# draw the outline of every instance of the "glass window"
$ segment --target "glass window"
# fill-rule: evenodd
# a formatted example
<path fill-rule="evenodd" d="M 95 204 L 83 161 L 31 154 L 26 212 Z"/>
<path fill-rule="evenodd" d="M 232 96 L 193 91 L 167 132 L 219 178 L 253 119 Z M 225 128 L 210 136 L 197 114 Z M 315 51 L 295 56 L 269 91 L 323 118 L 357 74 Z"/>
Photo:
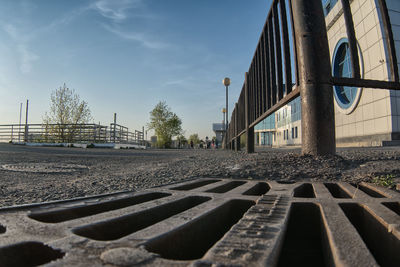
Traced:
<path fill-rule="evenodd" d="M 335 77 L 352 77 L 351 60 L 350 56 L 349 45 L 347 39 L 343 39 L 337 44 L 336 50 L 333 61 L 333 71 Z M 334 93 L 336 101 L 342 109 L 346 109 L 350 107 L 353 103 L 356 98 L 359 89 L 355 87 L 343 86 L 334 86 Z"/>
<path fill-rule="evenodd" d="M 334 7 L 338 0 L 322 0 L 323 7 L 325 16 L 327 16 L 332 9 Z"/>

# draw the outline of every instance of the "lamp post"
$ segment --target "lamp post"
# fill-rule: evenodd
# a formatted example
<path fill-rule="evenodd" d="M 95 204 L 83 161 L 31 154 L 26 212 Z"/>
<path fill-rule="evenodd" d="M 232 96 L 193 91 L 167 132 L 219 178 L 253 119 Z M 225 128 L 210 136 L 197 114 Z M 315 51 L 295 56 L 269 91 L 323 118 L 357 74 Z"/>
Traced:
<path fill-rule="evenodd" d="M 225 133 L 225 146 L 226 148 L 228 143 L 227 138 L 228 122 L 228 88 L 230 84 L 231 83 L 230 78 L 226 77 L 222 81 L 226 88 L 226 116 Z"/>
<path fill-rule="evenodd" d="M 224 108 L 222 109 L 223 117 L 223 128 L 225 131 L 226 126 L 225 128 L 225 117 L 226 109 Z"/>

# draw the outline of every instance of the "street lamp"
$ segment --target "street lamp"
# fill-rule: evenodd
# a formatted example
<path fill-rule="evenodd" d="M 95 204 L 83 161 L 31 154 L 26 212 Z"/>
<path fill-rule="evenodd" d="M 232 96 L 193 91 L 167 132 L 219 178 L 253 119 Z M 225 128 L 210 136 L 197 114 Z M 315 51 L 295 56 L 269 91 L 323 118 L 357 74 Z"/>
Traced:
<path fill-rule="evenodd" d="M 228 88 L 230 84 L 231 83 L 230 78 L 226 77 L 222 81 L 226 88 L 226 116 L 225 133 L 225 145 L 227 148 L 227 138 L 228 122 Z"/>

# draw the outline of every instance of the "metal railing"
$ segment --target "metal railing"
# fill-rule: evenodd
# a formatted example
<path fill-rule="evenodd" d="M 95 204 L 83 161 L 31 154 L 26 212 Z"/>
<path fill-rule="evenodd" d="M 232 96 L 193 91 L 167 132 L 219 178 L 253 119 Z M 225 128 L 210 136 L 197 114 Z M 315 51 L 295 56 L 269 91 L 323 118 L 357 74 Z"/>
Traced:
<path fill-rule="evenodd" d="M 144 133 L 136 130 L 134 132 L 130 132 L 128 128 L 117 124 L 111 123 L 109 127 L 98 124 L 16 124 L 0 125 L 0 142 L 22 142 L 45 143 L 120 143 L 144 145 Z"/>
<path fill-rule="evenodd" d="M 226 135 L 228 149 L 240 150 L 240 136 L 246 134 L 246 145 L 248 153 L 254 152 L 254 126 L 273 113 L 297 97 L 301 94 L 302 146 L 302 153 L 315 155 L 324 154 L 334 154 L 336 149 L 335 136 L 335 129 L 332 85 L 349 86 L 400 90 L 397 60 L 392 32 L 385 0 L 377 0 L 382 19 L 385 36 L 384 40 L 388 49 L 388 58 L 390 69 L 390 81 L 370 80 L 361 78 L 354 25 L 349 0 L 342 0 L 337 3 L 342 5 L 347 34 L 349 42 L 352 72 L 352 78 L 332 77 L 326 26 L 321 0 L 274 0 L 268 15 L 249 69 L 245 74 L 245 80 L 238 100 L 233 111 Z"/>

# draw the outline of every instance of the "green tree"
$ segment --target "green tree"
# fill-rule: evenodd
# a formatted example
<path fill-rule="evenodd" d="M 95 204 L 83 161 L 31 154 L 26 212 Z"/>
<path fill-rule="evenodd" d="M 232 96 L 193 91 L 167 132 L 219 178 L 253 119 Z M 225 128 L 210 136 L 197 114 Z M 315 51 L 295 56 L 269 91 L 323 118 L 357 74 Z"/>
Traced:
<path fill-rule="evenodd" d="M 157 143 L 159 147 L 169 148 L 171 147 L 172 137 L 181 134 L 182 130 L 181 126 L 182 122 L 180 118 L 174 113 L 171 110 L 167 105 L 165 101 L 160 101 L 150 113 L 150 123 L 148 123 L 148 129 L 153 129 L 157 137 Z"/>
<path fill-rule="evenodd" d="M 181 134 L 176 137 L 178 138 L 176 138 L 180 146 L 183 146 L 187 144 L 187 140 L 183 134 Z"/>
<path fill-rule="evenodd" d="M 78 124 L 87 124 L 92 119 L 90 110 L 87 103 L 80 99 L 79 95 L 75 93 L 74 89 L 69 89 L 64 82 L 63 86 L 53 91 L 51 95 L 50 111 L 45 113 L 43 121 L 46 131 L 50 136 L 51 139 L 55 139 L 57 141 L 66 142 L 73 142 L 77 131 L 79 128 Z"/>
<path fill-rule="evenodd" d="M 196 133 L 191 135 L 190 134 L 189 140 L 189 144 L 192 140 L 194 145 L 200 144 L 200 140 L 198 134 Z"/>

